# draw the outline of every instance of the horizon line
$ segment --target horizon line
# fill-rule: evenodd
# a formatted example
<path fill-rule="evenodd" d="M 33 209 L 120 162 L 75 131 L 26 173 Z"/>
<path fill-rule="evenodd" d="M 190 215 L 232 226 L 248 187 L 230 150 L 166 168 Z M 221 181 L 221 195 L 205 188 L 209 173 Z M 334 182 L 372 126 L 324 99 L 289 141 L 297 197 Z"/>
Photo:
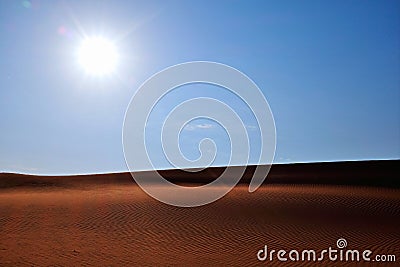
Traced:
<path fill-rule="evenodd" d="M 314 161 L 292 162 L 279 162 L 268 164 L 259 164 L 237 165 L 232 165 L 228 167 L 243 167 L 269 165 L 273 166 L 274 165 L 285 165 L 308 164 L 312 164 L 335 163 L 359 162 L 382 161 L 393 161 L 400 160 L 400 158 L 390 158 L 386 159 L 366 159 L 344 160 L 320 161 Z M 64 177 L 73 176 L 98 175 L 119 174 L 132 173 L 129 169 L 124 171 L 113 171 L 93 173 L 87 172 L 89 173 L 85 173 L 65 174 L 67 173 L 50 174 L 30 173 L 18 172 L 0 171 L 0 174 L 11 174 L 33 176 L 49 176 L 47 177 L 56 176 L 66 176 Z M 204 167 L 190 167 L 182 169 L 175 168 L 165 168 L 145 170 L 139 170 L 134 172 L 142 172 L 163 171 L 167 171 L 195 169 L 223 168 L 229 166 L 223 165 Z"/>

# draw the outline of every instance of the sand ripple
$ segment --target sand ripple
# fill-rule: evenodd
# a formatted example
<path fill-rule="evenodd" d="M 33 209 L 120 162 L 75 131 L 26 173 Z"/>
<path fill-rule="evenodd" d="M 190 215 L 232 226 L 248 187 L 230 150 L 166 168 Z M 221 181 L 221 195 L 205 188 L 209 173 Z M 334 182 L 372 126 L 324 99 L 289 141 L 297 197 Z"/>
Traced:
<path fill-rule="evenodd" d="M 336 240 L 341 237 L 347 240 L 349 249 L 369 249 L 382 254 L 395 254 L 400 262 L 400 193 L 399 189 L 368 188 L 344 186 L 290 185 L 269 185 L 249 195 L 245 186 L 240 186 L 219 201 L 203 207 L 185 209 L 168 206 L 151 199 L 135 186 L 110 186 L 89 190 L 73 190 L 13 191 L 0 193 L 0 266 L 192 266 L 310 266 L 310 262 L 277 262 L 258 262 L 256 252 L 265 245 L 272 249 L 323 249 L 336 246 Z M 349 263 L 323 261 L 324 265 L 337 266 L 358 265 Z M 386 266 L 382 263 L 375 266 Z"/>

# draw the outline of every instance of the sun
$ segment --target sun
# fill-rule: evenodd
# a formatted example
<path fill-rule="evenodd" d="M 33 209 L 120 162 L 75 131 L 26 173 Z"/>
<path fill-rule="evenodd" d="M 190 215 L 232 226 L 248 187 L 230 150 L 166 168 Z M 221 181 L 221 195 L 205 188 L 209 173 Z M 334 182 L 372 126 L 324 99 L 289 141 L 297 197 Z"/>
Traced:
<path fill-rule="evenodd" d="M 88 74 L 92 75 L 99 76 L 105 75 L 111 73 L 115 70 L 117 63 L 118 59 L 118 55 L 116 47 L 113 42 L 103 37 L 95 36 L 97 37 L 88 37 L 83 40 L 79 48 L 78 53 L 78 60 L 80 64 L 85 70 Z"/>

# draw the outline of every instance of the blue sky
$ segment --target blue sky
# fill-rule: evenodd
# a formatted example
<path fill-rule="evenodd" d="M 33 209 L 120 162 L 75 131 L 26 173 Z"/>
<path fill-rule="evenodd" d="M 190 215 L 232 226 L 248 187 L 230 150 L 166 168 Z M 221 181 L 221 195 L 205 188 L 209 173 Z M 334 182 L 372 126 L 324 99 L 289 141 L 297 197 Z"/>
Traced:
<path fill-rule="evenodd" d="M 275 119 L 277 134 L 277 146 L 275 162 L 298 162 L 400 158 L 400 2 L 396 1 L 0 1 L 0 171 L 47 174 L 93 173 L 127 170 L 124 159 L 121 138 L 124 113 L 131 98 L 141 83 L 158 71 L 175 64 L 196 60 L 216 61 L 229 65 L 243 72 L 256 82 L 269 102 Z M 89 36 L 100 35 L 115 41 L 121 58 L 114 73 L 100 77 L 88 76 L 77 63 L 76 53 L 84 34 Z M 189 158 L 197 158 L 196 141 L 206 137 L 214 137 L 221 153 L 215 164 L 224 164 L 229 147 L 223 129 L 209 121 L 193 121 L 182 134 L 182 151 Z M 193 96 L 212 96 L 227 101 L 243 113 L 244 120 L 250 123 L 252 118 L 240 102 L 210 86 L 193 85 L 194 91 L 187 90 L 160 105 L 160 112 L 152 118 L 159 123 L 164 109 L 173 108 L 175 101 L 187 99 Z M 155 142 L 150 145 L 150 152 L 160 168 L 168 167 L 159 152 L 159 147 Z M 258 154 L 256 137 L 252 142 L 252 158 Z"/>

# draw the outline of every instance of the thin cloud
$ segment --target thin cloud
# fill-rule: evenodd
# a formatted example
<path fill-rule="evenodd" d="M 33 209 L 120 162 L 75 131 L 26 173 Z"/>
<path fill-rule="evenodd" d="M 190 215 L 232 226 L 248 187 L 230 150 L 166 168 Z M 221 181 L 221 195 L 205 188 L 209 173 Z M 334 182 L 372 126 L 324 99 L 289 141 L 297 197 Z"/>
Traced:
<path fill-rule="evenodd" d="M 250 130 L 256 130 L 258 127 L 254 125 L 246 125 L 245 127 Z"/>
<path fill-rule="evenodd" d="M 203 124 L 187 125 L 185 128 L 185 130 L 194 131 L 192 130 L 201 129 L 210 129 L 214 127 L 212 124 L 203 123 Z"/>

